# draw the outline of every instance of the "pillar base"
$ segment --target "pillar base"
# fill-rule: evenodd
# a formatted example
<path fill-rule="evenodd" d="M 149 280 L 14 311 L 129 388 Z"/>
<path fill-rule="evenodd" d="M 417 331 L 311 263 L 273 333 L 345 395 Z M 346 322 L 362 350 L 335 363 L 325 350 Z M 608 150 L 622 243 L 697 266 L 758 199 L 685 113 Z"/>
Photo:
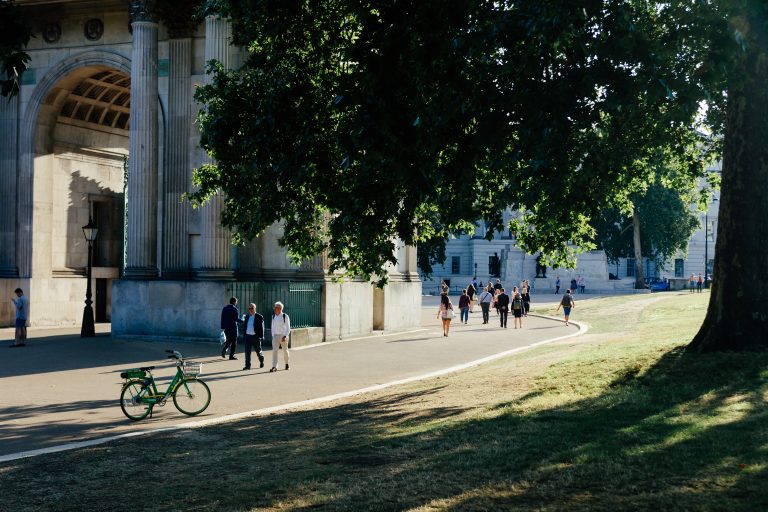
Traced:
<path fill-rule="evenodd" d="M 233 270 L 229 269 L 201 269 L 196 271 L 194 275 L 197 280 L 215 280 L 224 281 L 235 280 L 235 274 Z"/>
<path fill-rule="evenodd" d="M 126 268 L 123 273 L 123 279 L 140 280 L 149 280 L 158 278 L 158 270 L 155 268 L 140 268 L 135 267 L 131 268 Z"/>
<path fill-rule="evenodd" d="M 19 276 L 18 269 L 14 267 L 0 267 L 0 278 L 18 278 Z"/>

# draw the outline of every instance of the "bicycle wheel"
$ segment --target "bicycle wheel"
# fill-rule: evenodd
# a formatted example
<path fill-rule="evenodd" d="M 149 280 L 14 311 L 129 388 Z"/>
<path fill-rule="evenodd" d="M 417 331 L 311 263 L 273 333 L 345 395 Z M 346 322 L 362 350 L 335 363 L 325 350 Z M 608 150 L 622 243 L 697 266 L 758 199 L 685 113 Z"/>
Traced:
<path fill-rule="evenodd" d="M 123 386 L 120 397 L 120 404 L 122 412 L 130 419 L 136 421 L 143 419 L 150 413 L 154 404 L 143 403 L 137 399 L 142 390 L 143 381 L 139 379 L 129 381 Z"/>
<path fill-rule="evenodd" d="M 211 393 L 209 388 L 206 383 L 201 380 L 192 378 L 181 380 L 174 391 L 173 398 L 174 404 L 179 411 L 187 415 L 192 416 L 199 414 L 207 408 L 211 399 Z"/>

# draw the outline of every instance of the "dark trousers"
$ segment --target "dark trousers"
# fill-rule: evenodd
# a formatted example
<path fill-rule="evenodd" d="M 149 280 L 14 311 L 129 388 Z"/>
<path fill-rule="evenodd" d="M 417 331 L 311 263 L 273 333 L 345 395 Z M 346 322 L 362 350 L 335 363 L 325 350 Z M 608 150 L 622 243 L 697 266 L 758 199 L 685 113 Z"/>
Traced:
<path fill-rule="evenodd" d="M 237 336 L 232 336 L 226 335 L 226 341 L 221 352 L 223 358 L 228 348 L 230 349 L 230 357 L 233 357 L 236 351 L 237 341 Z"/>
<path fill-rule="evenodd" d="M 498 308 L 498 309 L 500 317 L 501 327 L 507 328 L 508 309 L 505 307 Z"/>
<path fill-rule="evenodd" d="M 262 340 L 255 335 L 244 334 L 245 342 L 245 367 L 250 369 L 251 363 L 251 354 L 252 350 L 255 351 L 260 363 L 263 363 L 264 358 L 262 350 Z"/>
<path fill-rule="evenodd" d="M 489 316 L 490 302 L 481 302 L 480 307 L 481 305 L 483 319 L 483 323 L 486 324 L 489 322 Z"/>

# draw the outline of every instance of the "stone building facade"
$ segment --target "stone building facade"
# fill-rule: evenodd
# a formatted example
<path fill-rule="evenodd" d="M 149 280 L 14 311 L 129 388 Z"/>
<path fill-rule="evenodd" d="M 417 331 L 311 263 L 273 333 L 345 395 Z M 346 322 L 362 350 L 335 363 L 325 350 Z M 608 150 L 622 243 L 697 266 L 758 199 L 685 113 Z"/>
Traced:
<path fill-rule="evenodd" d="M 446 261 L 441 265 L 434 265 L 432 279 L 423 279 L 423 291 L 427 294 L 437 293 L 442 280 L 448 281 L 454 291 L 464 287 L 476 276 L 478 280 L 486 283 L 491 274 L 491 261 L 496 255 L 500 264 L 499 272 L 501 281 L 515 285 L 523 279 L 532 281 L 539 293 L 552 292 L 558 275 L 563 286 L 578 276 L 584 277 L 588 291 L 610 293 L 630 290 L 634 287 L 635 264 L 634 259 L 622 258 L 615 262 L 608 261 L 606 254 L 601 250 L 585 252 L 578 256 L 576 269 L 547 269 L 547 278 L 536 279 L 536 255 L 527 254 L 517 247 L 513 233 L 507 231 L 494 233 L 493 239 L 489 241 L 484 238 L 486 231 L 484 224 L 478 223 L 474 234 L 457 236 L 448 242 L 446 248 Z M 688 243 L 687 251 L 678 253 L 662 266 L 656 266 L 651 260 L 643 259 L 645 278 L 664 280 L 683 279 L 693 274 L 712 273 L 718 224 L 719 192 L 716 192 L 704 212 L 697 212 L 699 227 L 692 235 Z M 721 161 L 707 170 L 718 175 L 722 172 Z M 502 215 L 506 226 L 514 213 L 508 210 Z M 702 181 L 699 186 L 706 187 L 706 183 Z"/>
<path fill-rule="evenodd" d="M 167 337 L 211 337 L 218 331 L 218 316 L 229 284 L 236 281 L 322 281 L 322 326 L 325 339 L 336 339 L 368 333 L 375 329 L 397 330 L 419 325 L 421 285 L 416 267 L 415 247 L 401 247 L 389 286 L 382 290 L 363 280 L 334 281 L 322 255 L 299 266 L 292 265 L 278 242 L 282 230 L 277 224 L 245 247 L 232 247 L 229 232 L 220 225 L 221 199 L 216 198 L 198 210 L 180 199 L 191 189 L 192 169 L 206 161 L 194 120 L 199 107 L 193 99 L 195 86 L 206 82 L 205 63 L 214 58 L 228 67 L 239 65 L 243 51 L 230 45 L 230 24 L 224 19 L 209 16 L 200 24 L 191 21 L 196 2 L 173 2 L 180 8 L 162 11 L 154 0 L 17 0 L 32 23 L 36 36 L 29 45 L 30 67 L 23 75 L 20 95 L 0 102 L 0 294 L 8 298 L 15 287 L 22 287 L 30 297 L 31 325 L 80 325 L 86 286 L 84 277 L 88 251 L 81 227 L 91 219 L 100 229 L 94 247 L 93 288 L 97 321 L 111 321 L 114 334 Z M 0 324 L 11 325 L 14 317 L 9 299 L 0 303 Z"/>

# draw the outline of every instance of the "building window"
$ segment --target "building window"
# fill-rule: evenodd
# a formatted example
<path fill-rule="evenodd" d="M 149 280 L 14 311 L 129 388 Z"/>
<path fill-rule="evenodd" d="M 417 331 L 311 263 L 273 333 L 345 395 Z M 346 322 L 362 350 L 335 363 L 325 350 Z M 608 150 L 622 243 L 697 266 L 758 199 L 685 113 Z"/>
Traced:
<path fill-rule="evenodd" d="M 634 277 L 635 275 L 635 258 L 627 258 L 626 262 L 627 262 L 626 276 L 629 277 Z"/>
<path fill-rule="evenodd" d="M 678 259 L 675 259 L 675 277 L 681 278 L 684 277 L 684 260 L 680 258 L 676 258 Z"/>
<path fill-rule="evenodd" d="M 451 263 L 451 273 L 454 274 L 460 274 L 460 256 L 452 256 Z"/>

